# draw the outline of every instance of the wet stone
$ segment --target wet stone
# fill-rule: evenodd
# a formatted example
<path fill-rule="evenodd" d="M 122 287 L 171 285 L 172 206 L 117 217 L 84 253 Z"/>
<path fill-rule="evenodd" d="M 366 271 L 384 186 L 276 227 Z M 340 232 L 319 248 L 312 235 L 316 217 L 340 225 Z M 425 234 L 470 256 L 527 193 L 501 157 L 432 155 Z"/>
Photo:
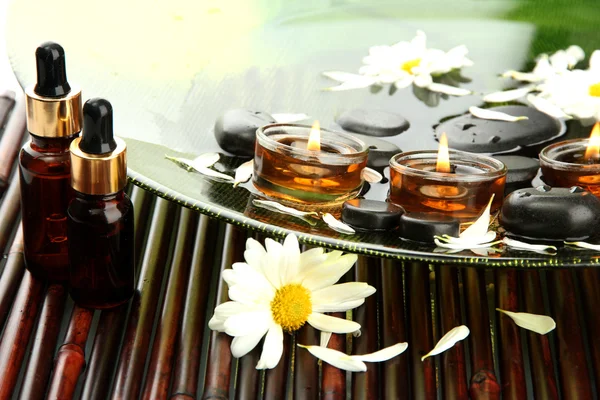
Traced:
<path fill-rule="evenodd" d="M 500 223 L 510 235 L 525 239 L 556 241 L 570 241 L 585 240 L 596 235 L 600 227 L 600 200 L 590 193 L 580 188 L 555 188 L 545 185 L 534 188 L 520 189 L 507 196 L 504 202 L 499 219 Z"/>
<path fill-rule="evenodd" d="M 381 139 L 375 138 L 360 134 L 350 133 L 355 137 L 366 143 L 369 148 L 369 152 L 367 162 L 367 166 L 376 170 L 381 173 L 385 168 L 389 166 L 389 161 L 394 155 L 402 152 L 400 148 L 388 141 Z"/>
<path fill-rule="evenodd" d="M 506 183 L 509 184 L 525 182 L 530 183 L 537 174 L 539 167 L 539 161 L 536 159 L 526 157 L 509 155 L 499 155 L 494 157 L 494 158 L 504 163 L 508 170 L 506 179 Z"/>
<path fill-rule="evenodd" d="M 395 136 L 407 130 L 411 124 L 402 116 L 397 114 L 379 110 L 359 109 L 353 109 L 344 112 L 338 117 L 337 122 L 342 128 L 348 131 L 376 137 Z"/>
<path fill-rule="evenodd" d="M 239 156 L 251 157 L 254 156 L 256 131 L 259 127 L 275 122 L 274 118 L 268 113 L 243 109 L 236 109 L 227 111 L 217 119 L 214 129 L 214 135 L 220 147 L 224 150 L 232 154 Z"/>
<path fill-rule="evenodd" d="M 342 221 L 347 224 L 355 228 L 366 230 L 390 230 L 394 229 L 399 225 L 400 217 L 405 211 L 402 207 L 389 203 L 381 201 L 361 199 L 354 199 L 344 202 L 342 209 Z"/>
<path fill-rule="evenodd" d="M 490 109 L 515 116 L 526 116 L 530 119 L 514 122 L 480 119 L 468 113 L 440 123 L 435 130 L 436 136 L 440 137 L 442 133 L 446 133 L 451 148 L 464 151 L 479 153 L 494 153 L 514 150 L 521 146 L 528 146 L 547 141 L 559 135 L 562 129 L 560 121 L 531 107 L 521 106 L 501 106 Z"/>
<path fill-rule="evenodd" d="M 422 242 L 434 243 L 434 236 L 449 235 L 454 237 L 458 237 L 460 229 L 460 222 L 459 220 L 443 214 L 437 213 L 425 213 L 418 212 L 414 213 L 405 213 L 400 218 L 399 232 L 401 238 Z"/>

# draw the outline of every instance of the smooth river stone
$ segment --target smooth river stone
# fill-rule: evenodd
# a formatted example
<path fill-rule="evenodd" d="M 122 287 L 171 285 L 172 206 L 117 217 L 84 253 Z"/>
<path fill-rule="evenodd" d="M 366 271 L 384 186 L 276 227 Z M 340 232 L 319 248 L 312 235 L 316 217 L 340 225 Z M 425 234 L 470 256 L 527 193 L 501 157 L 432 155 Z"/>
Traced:
<path fill-rule="evenodd" d="M 460 221 L 452 217 L 443 214 L 431 212 L 416 212 L 412 213 L 405 213 L 400 218 L 399 233 L 401 238 L 422 242 L 434 243 L 434 236 L 449 235 L 454 237 L 458 237 L 460 229 Z"/>
<path fill-rule="evenodd" d="M 552 188 L 548 185 L 535 188 L 520 189 L 507 196 L 502 207 L 499 220 L 501 224 L 511 236 L 527 239 L 558 241 L 566 240 L 570 241 L 585 240 L 596 235 L 600 228 L 600 200 L 590 193 L 578 187 L 566 188 Z"/>
<path fill-rule="evenodd" d="M 367 166 L 376 170 L 381 173 L 385 168 L 389 166 L 389 161 L 393 155 L 403 152 L 400 148 L 390 142 L 383 139 L 376 138 L 354 133 L 350 133 L 350 134 L 366 143 L 369 148 L 369 152 L 367 162 Z"/>
<path fill-rule="evenodd" d="M 521 106 L 501 106 L 492 108 L 492 110 L 506 113 L 515 116 L 526 116 L 530 119 L 514 122 L 480 119 L 468 113 L 441 123 L 435 129 L 436 137 L 440 137 L 443 132 L 447 134 L 449 145 L 452 149 L 478 153 L 495 153 L 512 150 L 520 146 L 528 146 L 546 141 L 558 136 L 562 128 L 560 121 L 531 107 Z"/>
<path fill-rule="evenodd" d="M 532 186 L 532 181 L 535 177 L 539 169 L 539 161 L 536 159 L 526 157 L 509 155 L 499 155 L 494 157 L 494 158 L 504 163 L 508 170 L 506 178 L 505 195 L 506 195 L 518 189 Z"/>
<path fill-rule="evenodd" d="M 338 118 L 337 122 L 342 128 L 348 131 L 378 137 L 395 136 L 407 130 L 410 126 L 409 122 L 403 117 L 397 114 L 379 110 L 359 109 L 354 109 L 343 112 Z"/>
<path fill-rule="evenodd" d="M 400 220 L 400 216 L 405 212 L 402 207 L 386 202 L 373 200 L 359 199 L 355 199 L 344 202 L 342 209 L 342 221 L 352 227 L 364 230 L 391 230 L 397 227 Z"/>
<path fill-rule="evenodd" d="M 254 156 L 256 132 L 258 128 L 268 124 L 275 123 L 275 119 L 268 113 L 243 109 L 233 109 L 226 112 L 216 120 L 214 131 L 214 135 L 220 147 L 227 152 L 237 156 L 250 157 Z"/>

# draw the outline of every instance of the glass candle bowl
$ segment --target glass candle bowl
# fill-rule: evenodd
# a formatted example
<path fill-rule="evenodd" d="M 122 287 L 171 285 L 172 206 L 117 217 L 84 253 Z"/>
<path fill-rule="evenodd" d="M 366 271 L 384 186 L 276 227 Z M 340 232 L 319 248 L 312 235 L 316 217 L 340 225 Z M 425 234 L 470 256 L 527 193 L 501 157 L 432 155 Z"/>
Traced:
<path fill-rule="evenodd" d="M 600 162 L 598 159 L 586 161 L 584 156 L 590 140 L 588 139 L 574 139 L 553 144 L 546 147 L 541 151 L 539 157 L 543 179 L 548 185 L 556 187 L 566 187 L 579 186 L 594 194 L 596 197 L 600 197 Z"/>
<path fill-rule="evenodd" d="M 286 124 L 272 124 L 257 129 L 253 181 L 255 187 L 266 195 L 284 203 L 291 203 L 318 206 L 334 206 L 357 196 L 363 185 L 362 172 L 367 163 L 368 148 L 363 142 L 347 134 L 320 129 L 320 150 L 307 150 L 311 129 L 309 125 Z"/>
<path fill-rule="evenodd" d="M 486 206 L 493 194 L 492 213 L 500 209 L 503 200 L 507 169 L 503 163 L 493 158 L 464 152 L 454 151 L 449 151 L 451 172 L 436 172 L 436 166 L 438 151 L 414 151 L 395 155 L 390 161 L 390 186 L 389 201 L 402 206 L 409 212 L 440 212 L 454 217 L 464 222 L 475 220 Z"/>

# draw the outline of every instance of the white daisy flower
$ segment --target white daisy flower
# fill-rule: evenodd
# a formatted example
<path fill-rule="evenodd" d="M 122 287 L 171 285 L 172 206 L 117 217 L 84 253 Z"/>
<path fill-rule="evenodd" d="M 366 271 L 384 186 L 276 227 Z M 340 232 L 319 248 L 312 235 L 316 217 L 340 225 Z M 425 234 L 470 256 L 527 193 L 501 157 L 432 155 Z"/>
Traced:
<path fill-rule="evenodd" d="M 348 90 L 376 85 L 392 84 L 399 88 L 404 88 L 413 84 L 419 87 L 435 92 L 458 96 L 470 94 L 470 91 L 434 82 L 432 77 L 442 75 L 456 69 L 473 65 L 472 61 L 466 57 L 468 50 L 464 45 L 458 46 L 447 52 L 436 49 L 428 49 L 426 45 L 426 36 L 424 32 L 418 31 L 416 36 L 411 42 L 401 41 L 391 46 L 387 45 L 374 46 L 369 49 L 369 55 L 363 58 L 364 65 L 359 70 L 359 74 L 354 74 L 336 71 L 325 72 L 324 75 L 339 82 L 340 85 L 325 89 L 332 91 Z"/>
<path fill-rule="evenodd" d="M 511 70 L 507 71 L 502 74 L 503 77 L 509 77 L 516 80 L 521 81 L 534 83 L 541 82 L 561 74 L 571 69 L 580 61 L 584 59 L 585 53 L 581 47 L 573 45 L 565 50 L 560 50 L 549 56 L 546 54 L 541 54 L 538 58 L 536 65 L 532 72 L 522 72 Z"/>
<path fill-rule="evenodd" d="M 231 300 L 216 307 L 214 315 L 208 324 L 211 329 L 223 332 L 234 337 L 230 348 L 234 357 L 242 357 L 254 348 L 266 334 L 257 369 L 274 368 L 278 363 L 283 353 L 283 333 L 296 331 L 306 323 L 321 331 L 337 333 L 350 333 L 360 330 L 360 324 L 349 320 L 337 318 L 323 314 L 329 312 L 344 312 L 364 304 L 364 299 L 375 292 L 375 288 L 365 283 L 357 282 L 335 284 L 356 262 L 358 256 L 351 254 L 342 255 L 341 251 L 324 252 L 323 248 L 317 248 L 301 253 L 296 236 L 290 233 L 282 244 L 267 238 L 264 247 L 254 239 L 248 239 L 244 256 L 246 261 L 233 264 L 232 269 L 223 270 L 222 277 L 228 285 L 228 293 Z"/>

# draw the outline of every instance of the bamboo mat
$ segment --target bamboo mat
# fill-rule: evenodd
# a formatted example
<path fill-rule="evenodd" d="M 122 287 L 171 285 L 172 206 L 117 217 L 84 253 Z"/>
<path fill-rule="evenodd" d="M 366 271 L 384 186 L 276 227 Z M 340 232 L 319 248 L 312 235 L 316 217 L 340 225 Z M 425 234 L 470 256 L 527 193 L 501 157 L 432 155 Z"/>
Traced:
<path fill-rule="evenodd" d="M 539 271 L 489 270 L 401 262 L 362 257 L 346 278 L 368 282 L 379 290 L 352 314 L 363 327 L 361 336 L 333 335 L 329 347 L 361 355 L 398 342 L 409 342 L 408 352 L 382 364 L 369 364 L 367 373 L 348 373 L 319 362 L 304 350 L 297 351 L 295 343 L 318 344 L 319 333 L 307 325 L 294 336 L 285 335 L 284 356 L 275 370 L 256 371 L 260 347 L 238 361 L 229 354 L 230 337 L 208 330 L 207 323 L 216 304 L 227 300 L 227 291 L 220 279 L 220 271 L 241 259 L 249 233 L 172 204 L 133 186 L 128 189 L 135 207 L 138 277 L 136 294 L 128 304 L 114 310 L 97 312 L 74 306 L 63 286 L 46 284 L 35 279 L 24 269 L 19 214 L 18 179 L 1 180 L 10 176 L 25 128 L 21 98 L 0 102 L 0 190 L 3 196 L 0 206 L 0 245 L 6 255 L 0 265 L 0 399 L 241 399 L 465 399 L 527 399 L 596 399 L 600 367 L 600 315 L 594 307 L 600 304 L 600 270 L 592 269 Z M 557 329 L 544 337 L 519 328 L 507 317 L 495 312 L 495 308 L 551 315 L 557 321 Z M 421 361 L 421 356 L 428 352 L 445 332 L 463 323 L 472 330 L 469 337 L 441 355 Z"/>

